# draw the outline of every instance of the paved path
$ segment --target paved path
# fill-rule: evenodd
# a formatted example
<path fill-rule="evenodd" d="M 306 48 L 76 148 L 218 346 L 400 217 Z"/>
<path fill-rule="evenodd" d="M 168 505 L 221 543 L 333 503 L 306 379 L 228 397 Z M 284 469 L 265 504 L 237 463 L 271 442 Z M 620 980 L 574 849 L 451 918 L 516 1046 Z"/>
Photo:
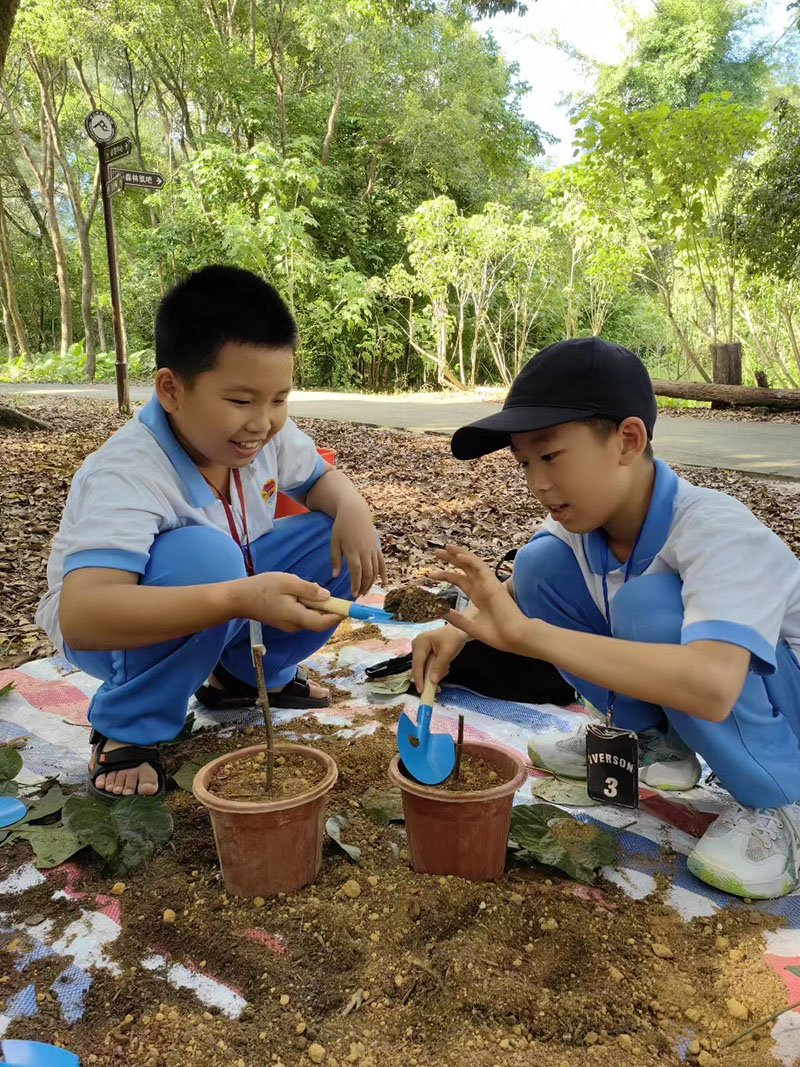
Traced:
<path fill-rule="evenodd" d="M 708 420 L 660 415 L 656 428 L 655 450 L 666 462 L 731 469 L 763 475 L 777 475 L 800 480 L 800 424 L 727 420 Z M 343 393 L 300 391 L 291 394 L 290 409 L 295 416 L 372 424 L 380 426 L 449 433 L 461 425 L 499 410 L 500 404 L 474 397 L 459 399 L 449 394 L 421 394 L 394 396 L 377 396 Z M 114 398 L 116 389 L 110 384 L 88 385 L 7 385 L 0 383 L 0 392 L 48 395 L 69 395 Z M 140 402 L 151 396 L 150 387 L 132 386 L 131 399 Z"/>

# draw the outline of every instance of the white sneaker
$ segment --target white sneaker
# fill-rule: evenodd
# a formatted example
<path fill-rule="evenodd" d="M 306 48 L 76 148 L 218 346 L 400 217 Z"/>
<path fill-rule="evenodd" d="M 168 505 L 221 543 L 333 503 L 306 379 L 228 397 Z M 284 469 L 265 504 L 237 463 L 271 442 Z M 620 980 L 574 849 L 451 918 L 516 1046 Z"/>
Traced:
<path fill-rule="evenodd" d="M 733 801 L 710 826 L 688 857 L 688 869 L 699 879 L 725 892 L 742 897 L 773 899 L 788 894 L 800 885 L 800 802 L 779 808 L 747 808 Z"/>
<path fill-rule="evenodd" d="M 664 790 L 685 790 L 694 787 L 700 779 L 701 767 L 695 754 L 683 743 L 671 726 L 666 733 L 653 729 L 639 733 L 639 783 L 648 787 Z M 569 735 L 555 730 L 536 735 L 529 739 L 528 752 L 533 764 L 562 777 L 586 779 L 586 723 L 582 725 Z"/>

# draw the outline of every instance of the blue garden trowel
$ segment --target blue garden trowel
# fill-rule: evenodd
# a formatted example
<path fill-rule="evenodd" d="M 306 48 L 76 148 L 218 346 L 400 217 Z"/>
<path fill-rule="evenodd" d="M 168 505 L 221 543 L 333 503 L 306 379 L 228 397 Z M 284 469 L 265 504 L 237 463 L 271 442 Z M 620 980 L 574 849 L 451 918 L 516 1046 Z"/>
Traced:
<path fill-rule="evenodd" d="M 6 1067 L 79 1067 L 79 1059 L 75 1054 L 52 1045 L 34 1041 L 13 1039 L 0 1042 L 0 1063 Z"/>
<path fill-rule="evenodd" d="M 26 805 L 22 802 L 13 797 L 5 796 L 0 796 L 0 828 L 12 825 L 17 822 L 25 816 L 27 809 Z"/>
<path fill-rule="evenodd" d="M 445 734 L 431 734 L 430 727 L 433 705 L 435 701 L 436 687 L 426 673 L 415 725 L 405 712 L 399 718 L 397 732 L 398 750 L 406 771 L 419 782 L 426 785 L 436 785 L 448 778 L 455 766 L 455 746 L 452 736 Z"/>

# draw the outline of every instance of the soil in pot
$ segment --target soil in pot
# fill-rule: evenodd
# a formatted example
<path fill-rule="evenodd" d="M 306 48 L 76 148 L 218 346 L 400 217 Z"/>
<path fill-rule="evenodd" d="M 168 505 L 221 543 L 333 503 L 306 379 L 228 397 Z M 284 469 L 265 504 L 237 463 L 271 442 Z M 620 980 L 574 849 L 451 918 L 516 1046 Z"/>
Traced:
<path fill-rule="evenodd" d="M 276 756 L 275 760 L 272 787 L 267 793 L 265 786 L 266 753 L 262 751 L 247 759 L 231 761 L 223 765 L 208 785 L 209 792 L 215 796 L 231 800 L 271 800 L 288 799 L 303 794 L 324 777 L 324 768 L 317 762 L 298 755 Z"/>
<path fill-rule="evenodd" d="M 503 784 L 511 779 L 512 775 L 506 768 L 496 766 L 477 756 L 465 753 L 462 758 L 458 779 L 452 775 L 439 785 L 429 787 L 439 791 L 446 792 L 465 793 L 476 792 L 493 788 Z"/>
<path fill-rule="evenodd" d="M 410 585 L 390 590 L 386 595 L 384 602 L 384 609 L 394 614 L 396 621 L 413 622 L 427 622 L 445 618 L 451 606 L 446 603 L 433 593 L 417 585 Z"/>

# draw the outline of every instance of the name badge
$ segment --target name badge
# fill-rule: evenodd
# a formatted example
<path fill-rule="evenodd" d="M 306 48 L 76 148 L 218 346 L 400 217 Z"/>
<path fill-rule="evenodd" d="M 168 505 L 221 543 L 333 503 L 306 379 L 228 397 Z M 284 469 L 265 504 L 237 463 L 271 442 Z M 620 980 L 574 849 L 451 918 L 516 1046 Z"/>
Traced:
<path fill-rule="evenodd" d="M 587 725 L 586 736 L 587 789 L 589 797 L 600 803 L 638 809 L 638 738 L 635 732 L 597 723 Z"/>

